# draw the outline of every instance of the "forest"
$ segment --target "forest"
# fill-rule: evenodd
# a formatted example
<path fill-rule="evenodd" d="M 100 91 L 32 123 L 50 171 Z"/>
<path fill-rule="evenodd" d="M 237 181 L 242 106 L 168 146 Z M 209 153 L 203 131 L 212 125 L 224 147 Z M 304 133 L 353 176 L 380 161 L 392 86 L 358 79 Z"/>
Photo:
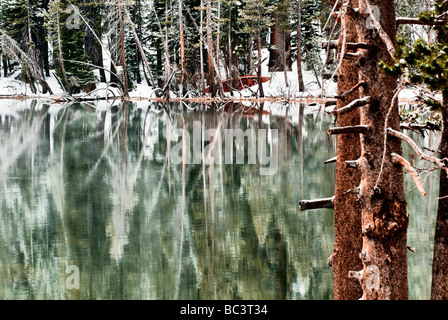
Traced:
<path fill-rule="evenodd" d="M 196 1 L 34 1 L 2 1 L 1 19 L 2 53 L 2 73 L 4 77 L 14 77 L 29 84 L 32 92 L 53 93 L 45 78 L 56 77 L 58 85 L 68 94 L 93 91 L 100 82 L 119 87 L 121 95 L 126 96 L 137 84 L 144 83 L 156 91 L 155 96 L 166 95 L 171 88 L 181 97 L 190 90 L 200 96 L 208 86 L 212 96 L 223 93 L 221 80 L 236 78 L 242 75 L 257 75 L 261 70 L 262 59 L 268 59 L 269 72 L 290 71 L 294 60 L 304 61 L 304 68 L 311 70 L 319 83 L 323 64 L 328 74 L 332 67 L 332 61 L 324 62 L 321 53 L 321 41 L 331 26 L 324 23 L 331 9 L 327 3 L 316 1 Z M 298 74 L 301 92 L 304 86 L 302 77 Z M 269 57 L 262 57 L 261 50 L 268 50 Z M 234 82 L 229 90 L 240 88 Z M 264 96 L 261 85 L 257 96 Z"/>
<path fill-rule="evenodd" d="M 1 58 L 1 83 L 6 83 L 0 91 L 0 96 L 6 98 L 26 98 L 27 94 L 8 93 L 8 82 L 12 81 L 24 85 L 33 97 L 46 97 L 56 102 L 67 101 L 76 102 L 114 98 L 125 101 L 137 90 L 143 99 L 169 102 L 173 100 L 226 102 L 240 98 L 267 99 L 301 104 L 318 103 L 334 121 L 325 134 L 335 139 L 336 156 L 325 161 L 321 167 L 334 166 L 335 177 L 334 194 L 314 199 L 301 199 L 297 205 L 298 217 L 308 210 L 331 209 L 334 217 L 334 248 L 328 261 L 334 281 L 334 300 L 404 300 L 409 298 L 408 252 L 415 252 L 408 243 L 409 216 L 404 176 L 409 177 L 422 198 L 428 195 L 427 177 L 437 172 L 439 178 L 431 282 L 431 299 L 448 300 L 448 0 L 443 0 L 103 0 L 2 0 L 0 16 Z M 421 147 L 415 138 L 436 134 L 440 139 L 434 148 Z M 281 82 L 281 90 L 273 91 L 274 79 Z M 413 106 L 407 109 L 400 107 L 402 101 Z M 405 154 L 403 145 L 412 151 Z M 263 104 L 260 113 L 260 124 L 263 113 Z M 183 117 L 182 126 L 188 127 Z M 311 92 L 310 85 L 318 89 Z"/>

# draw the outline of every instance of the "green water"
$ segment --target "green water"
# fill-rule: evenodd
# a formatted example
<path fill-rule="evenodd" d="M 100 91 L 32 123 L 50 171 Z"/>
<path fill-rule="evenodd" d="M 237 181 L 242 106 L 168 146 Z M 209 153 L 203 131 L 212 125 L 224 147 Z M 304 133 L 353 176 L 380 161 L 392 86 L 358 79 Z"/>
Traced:
<path fill-rule="evenodd" d="M 236 111 L 226 108 L 215 110 L 198 105 L 153 105 L 148 102 L 122 104 L 106 102 L 65 106 L 33 101 L 0 101 L 0 299 L 333 299 L 332 271 L 326 262 L 333 249 L 333 215 L 328 209 L 299 212 L 299 200 L 332 196 L 334 188 L 334 164 L 322 164 L 335 155 L 335 138 L 327 135 L 326 130 L 334 124 L 332 116 L 305 106 L 264 104 L 262 117 L 256 109 L 233 107 Z M 429 299 L 432 245 L 436 205 L 437 175 L 426 178 L 428 196 L 423 199 L 408 181 L 408 208 L 410 216 L 409 245 L 417 249 L 415 254 L 409 253 L 410 298 Z M 216 147 L 224 142 L 217 139 L 214 145 L 204 135 L 208 128 L 220 133 L 229 128 L 258 133 L 263 129 L 267 132 L 266 143 L 260 143 L 252 150 L 247 139 L 234 144 L 233 158 L 238 151 L 244 151 L 244 163 L 211 163 L 204 160 L 203 146 L 216 157 L 221 155 Z M 269 164 L 249 163 L 250 153 L 256 152 L 258 160 L 261 151 L 274 150 L 279 159 L 272 174 L 262 175 L 260 169 Z M 190 150 L 190 159 L 201 160 L 182 165 L 175 161 L 172 151 L 186 137 L 199 139 L 202 148 L 191 145 L 181 151 Z M 429 146 L 434 143 L 434 136 L 418 142 Z"/>

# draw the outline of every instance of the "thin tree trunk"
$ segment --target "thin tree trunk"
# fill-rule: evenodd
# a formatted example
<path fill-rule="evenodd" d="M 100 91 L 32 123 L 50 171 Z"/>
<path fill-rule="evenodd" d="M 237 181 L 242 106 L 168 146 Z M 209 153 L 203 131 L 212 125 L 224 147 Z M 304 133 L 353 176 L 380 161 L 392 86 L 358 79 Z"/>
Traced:
<path fill-rule="evenodd" d="M 220 18 L 221 12 L 221 0 L 217 0 L 217 23 L 216 42 L 216 64 L 219 71 L 220 61 L 220 38 L 220 22 L 221 16 Z"/>
<path fill-rule="evenodd" d="M 248 75 L 252 74 L 252 61 L 253 43 L 253 37 L 251 36 L 249 36 L 248 46 L 247 61 L 247 69 L 248 69 L 247 73 Z"/>
<path fill-rule="evenodd" d="M 301 17 L 302 1 L 298 0 L 298 12 L 297 10 L 298 15 L 297 34 L 297 65 L 298 83 L 298 87 L 300 92 L 303 92 L 305 89 L 303 79 L 301 63 L 302 63 L 302 56 L 301 51 L 302 53 L 301 46 L 302 46 L 301 41 Z"/>
<path fill-rule="evenodd" d="M 65 69 L 63 57 L 60 29 L 59 14 L 59 9 L 56 10 L 57 35 L 58 47 L 59 57 L 59 61 L 64 80 L 64 86 L 65 86 L 64 90 L 69 93 L 70 93 L 70 89 L 67 76 Z"/>
<path fill-rule="evenodd" d="M 229 10 L 229 15 L 228 34 L 228 66 L 229 74 L 228 79 L 228 84 L 230 95 L 233 96 L 233 72 L 233 68 L 232 59 L 233 61 L 232 52 L 232 41 L 231 37 L 232 19 L 231 10 Z"/>
<path fill-rule="evenodd" d="M 3 76 L 6 77 L 7 77 L 8 73 L 8 60 L 5 54 L 2 55 L 3 69 Z"/>
<path fill-rule="evenodd" d="M 171 71 L 169 57 L 168 36 L 168 21 L 169 23 L 168 14 L 168 0 L 165 0 L 165 35 L 164 44 L 165 64 L 165 83 L 166 91 L 165 96 L 169 97 L 170 90 L 168 81 L 169 82 Z"/>
<path fill-rule="evenodd" d="M 127 72 L 125 55 L 124 38 L 124 28 L 123 24 L 122 13 L 121 2 L 119 2 L 118 5 L 119 20 L 120 32 L 121 55 L 122 60 L 123 80 L 124 89 L 123 87 L 123 93 L 125 97 L 129 97 L 128 86 Z"/>
<path fill-rule="evenodd" d="M 257 72 L 259 88 L 259 94 L 262 99 L 264 97 L 264 93 L 262 77 L 262 55 L 261 57 L 262 50 L 261 35 L 261 31 L 259 28 L 257 32 L 258 52 L 258 63 Z"/>
<path fill-rule="evenodd" d="M 216 94 L 216 91 L 214 75 L 213 60 L 213 44 L 211 28 L 211 0 L 207 0 L 206 7 L 206 26 L 207 40 L 208 62 L 208 84 L 210 89 L 210 93 L 213 98 Z"/>
<path fill-rule="evenodd" d="M 203 9 L 202 9 L 204 5 L 203 0 L 201 0 L 200 8 L 201 6 L 200 15 L 200 27 L 199 25 L 200 30 L 199 31 L 201 36 L 200 39 L 200 47 L 199 45 L 200 51 L 200 78 L 201 84 L 200 82 L 200 87 L 201 93 L 204 89 L 204 79 L 205 81 L 204 66 L 203 47 L 203 42 L 202 38 L 203 30 Z"/>
<path fill-rule="evenodd" d="M 182 4 L 182 0 L 178 0 L 179 22 L 180 45 L 181 63 L 181 80 L 180 85 L 181 83 L 181 94 L 183 94 L 185 89 L 184 87 L 185 83 L 185 58 L 184 37 L 183 23 Z"/>

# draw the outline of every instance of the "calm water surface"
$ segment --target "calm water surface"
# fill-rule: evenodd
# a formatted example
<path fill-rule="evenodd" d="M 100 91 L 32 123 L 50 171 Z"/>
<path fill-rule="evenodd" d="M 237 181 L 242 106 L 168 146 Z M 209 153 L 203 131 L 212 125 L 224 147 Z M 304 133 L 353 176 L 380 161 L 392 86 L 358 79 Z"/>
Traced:
<path fill-rule="evenodd" d="M 148 102 L 79 104 L 68 106 L 31 101 L 1 101 L 0 108 L 0 299 L 333 299 L 332 271 L 326 262 L 333 249 L 333 214 L 328 209 L 299 212 L 299 200 L 332 196 L 334 188 L 334 164 L 323 165 L 324 161 L 336 155 L 335 138 L 327 135 L 326 130 L 333 125 L 333 117 L 312 108 L 298 105 L 226 106 L 214 111 L 199 105 L 152 105 Z M 422 198 L 406 176 L 408 208 L 410 216 L 409 246 L 416 248 L 415 254 L 409 253 L 410 295 L 411 299 L 429 299 L 432 247 L 438 178 L 434 175 L 426 178 L 427 198 Z M 224 132 L 229 129 L 253 133 L 265 132 L 265 136 L 252 145 L 247 138 L 234 141 L 231 157 L 225 158 L 229 150 L 224 147 Z M 269 149 L 278 155 L 278 164 L 261 163 L 261 153 L 269 155 Z M 76 272 L 68 270 L 68 265 L 79 269 L 79 289 L 74 288 Z M 430 136 L 418 142 L 429 147 L 435 144 L 435 138 Z M 270 167 L 275 169 L 272 174 L 260 174 L 260 169 Z M 244 164 L 235 160 L 239 151 L 244 153 Z M 188 164 L 177 163 L 189 155 Z M 207 155 L 213 156 L 216 162 L 206 160 Z M 249 156 L 254 153 L 258 155 L 255 162 Z"/>

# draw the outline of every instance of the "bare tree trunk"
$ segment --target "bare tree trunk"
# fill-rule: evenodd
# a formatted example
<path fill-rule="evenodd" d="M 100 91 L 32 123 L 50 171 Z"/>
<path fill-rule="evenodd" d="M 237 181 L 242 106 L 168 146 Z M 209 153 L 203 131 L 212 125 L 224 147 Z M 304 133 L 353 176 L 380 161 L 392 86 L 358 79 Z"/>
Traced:
<path fill-rule="evenodd" d="M 362 263 L 359 257 L 362 246 L 362 240 L 360 236 L 361 224 L 361 217 L 359 213 L 359 206 L 356 202 L 357 195 L 346 192 L 359 186 L 361 178 L 360 172 L 351 168 L 347 168 L 345 161 L 358 160 L 362 151 L 358 135 L 347 134 L 337 136 L 337 145 L 336 180 L 335 188 L 334 213 L 335 234 L 334 249 L 330 260 L 333 272 L 334 284 L 334 299 L 339 300 L 356 300 L 362 295 L 361 287 L 357 281 L 348 277 L 349 271 L 362 269 Z M 338 96 L 340 96 L 355 86 L 358 81 L 358 68 L 354 60 L 344 59 L 338 72 Z M 352 16 L 346 15 L 341 23 L 345 28 L 347 42 L 356 42 L 357 36 L 355 21 Z M 338 116 L 337 121 L 338 126 L 343 127 L 359 125 L 360 121 L 359 109 L 350 113 Z M 358 89 L 344 99 L 338 99 L 336 108 L 340 109 L 357 98 L 359 94 Z M 342 51 L 344 37 L 340 37 L 338 44 L 338 52 Z M 358 0 L 351 0 L 349 5 L 354 8 L 358 7 Z"/>
<path fill-rule="evenodd" d="M 301 17 L 302 1 L 298 0 L 298 9 L 297 13 L 298 13 L 297 34 L 297 63 L 298 83 L 298 87 L 300 92 L 303 92 L 305 89 L 303 79 L 301 63 L 302 61 L 302 56 L 301 51 L 302 53 L 301 46 Z"/>
<path fill-rule="evenodd" d="M 258 55 L 258 61 L 257 72 L 259 88 L 259 94 L 262 99 L 264 96 L 263 84 L 262 77 L 262 55 L 261 57 L 262 50 L 261 35 L 261 31 L 259 28 L 257 31 Z"/>
<path fill-rule="evenodd" d="M 253 44 L 253 38 L 250 34 L 248 42 L 247 64 L 247 73 L 248 75 L 252 73 L 252 62 Z"/>
<path fill-rule="evenodd" d="M 168 14 L 168 0 L 165 0 L 165 38 L 164 43 L 165 63 L 165 78 L 166 96 L 169 97 L 170 90 L 168 81 L 169 82 L 171 71 L 169 57 L 168 36 L 168 21 L 169 23 Z"/>
<path fill-rule="evenodd" d="M 182 0 L 178 0 L 179 19 L 179 23 L 180 43 L 181 63 L 181 94 L 183 94 L 185 89 L 184 87 L 185 83 L 185 57 L 184 38 L 183 23 L 182 4 Z"/>
<path fill-rule="evenodd" d="M 213 98 L 216 94 L 216 91 L 214 74 L 213 57 L 213 44 L 211 28 L 211 0 L 207 0 L 206 7 L 206 26 L 207 40 L 208 62 L 208 84 L 210 89 L 210 93 Z"/>
<path fill-rule="evenodd" d="M 57 36 L 58 45 L 59 61 L 64 80 L 64 86 L 65 86 L 64 90 L 69 93 L 70 93 L 70 89 L 67 76 L 65 69 L 63 57 L 61 41 L 60 27 L 59 16 L 59 11 L 58 9 L 56 10 Z"/>
<path fill-rule="evenodd" d="M 217 0 L 217 23 L 216 42 L 216 64 L 219 71 L 220 61 L 220 28 L 221 10 L 221 0 Z"/>
<path fill-rule="evenodd" d="M 201 79 L 200 90 L 203 91 L 204 89 L 204 79 L 205 81 L 204 66 L 203 47 L 203 42 L 202 38 L 203 30 L 203 11 L 202 9 L 204 5 L 203 0 L 201 0 L 200 8 L 201 6 L 200 15 L 200 27 L 199 25 L 200 30 L 199 31 L 201 36 L 200 39 L 200 47 L 199 45 L 200 51 L 200 81 Z"/>
<path fill-rule="evenodd" d="M 359 280 L 363 291 L 363 300 L 402 300 L 408 298 L 407 241 L 407 229 L 409 220 L 406 210 L 406 202 L 404 190 L 403 168 L 393 163 L 392 154 L 402 155 L 401 140 L 393 138 L 387 139 L 387 127 L 400 131 L 400 120 L 398 110 L 398 102 L 394 92 L 397 88 L 397 79 L 393 76 L 382 72 L 378 65 L 379 60 L 389 65 L 394 63 L 392 56 L 396 36 L 395 5 L 393 0 L 376 0 L 375 4 L 379 10 L 379 14 L 375 15 L 370 0 L 359 0 L 359 12 L 361 16 L 369 16 L 374 24 L 357 23 L 358 43 L 365 43 L 369 49 L 356 49 L 360 54 L 358 61 L 359 67 L 359 80 L 367 84 L 360 89 L 360 97 L 371 96 L 371 102 L 361 108 L 361 125 L 368 126 L 368 131 L 360 135 L 361 151 L 359 166 L 361 177 L 357 201 L 360 205 L 361 213 L 361 232 L 363 243 L 360 255 L 364 268 L 358 272 L 352 271 L 350 275 Z"/>
<path fill-rule="evenodd" d="M 123 79 L 123 83 L 124 87 L 123 89 L 123 93 L 125 97 L 129 97 L 128 86 L 127 72 L 125 55 L 124 36 L 124 28 L 123 24 L 122 13 L 121 2 L 120 2 L 116 5 L 118 5 L 119 21 L 120 29 L 120 34 L 121 54 L 122 61 Z"/>
<path fill-rule="evenodd" d="M 228 35 L 228 66 L 229 74 L 228 79 L 228 84 L 230 95 L 233 95 L 233 82 L 234 84 L 233 77 L 233 66 L 232 59 L 233 61 L 232 50 L 231 30 L 232 27 L 231 10 L 229 10 Z"/>

